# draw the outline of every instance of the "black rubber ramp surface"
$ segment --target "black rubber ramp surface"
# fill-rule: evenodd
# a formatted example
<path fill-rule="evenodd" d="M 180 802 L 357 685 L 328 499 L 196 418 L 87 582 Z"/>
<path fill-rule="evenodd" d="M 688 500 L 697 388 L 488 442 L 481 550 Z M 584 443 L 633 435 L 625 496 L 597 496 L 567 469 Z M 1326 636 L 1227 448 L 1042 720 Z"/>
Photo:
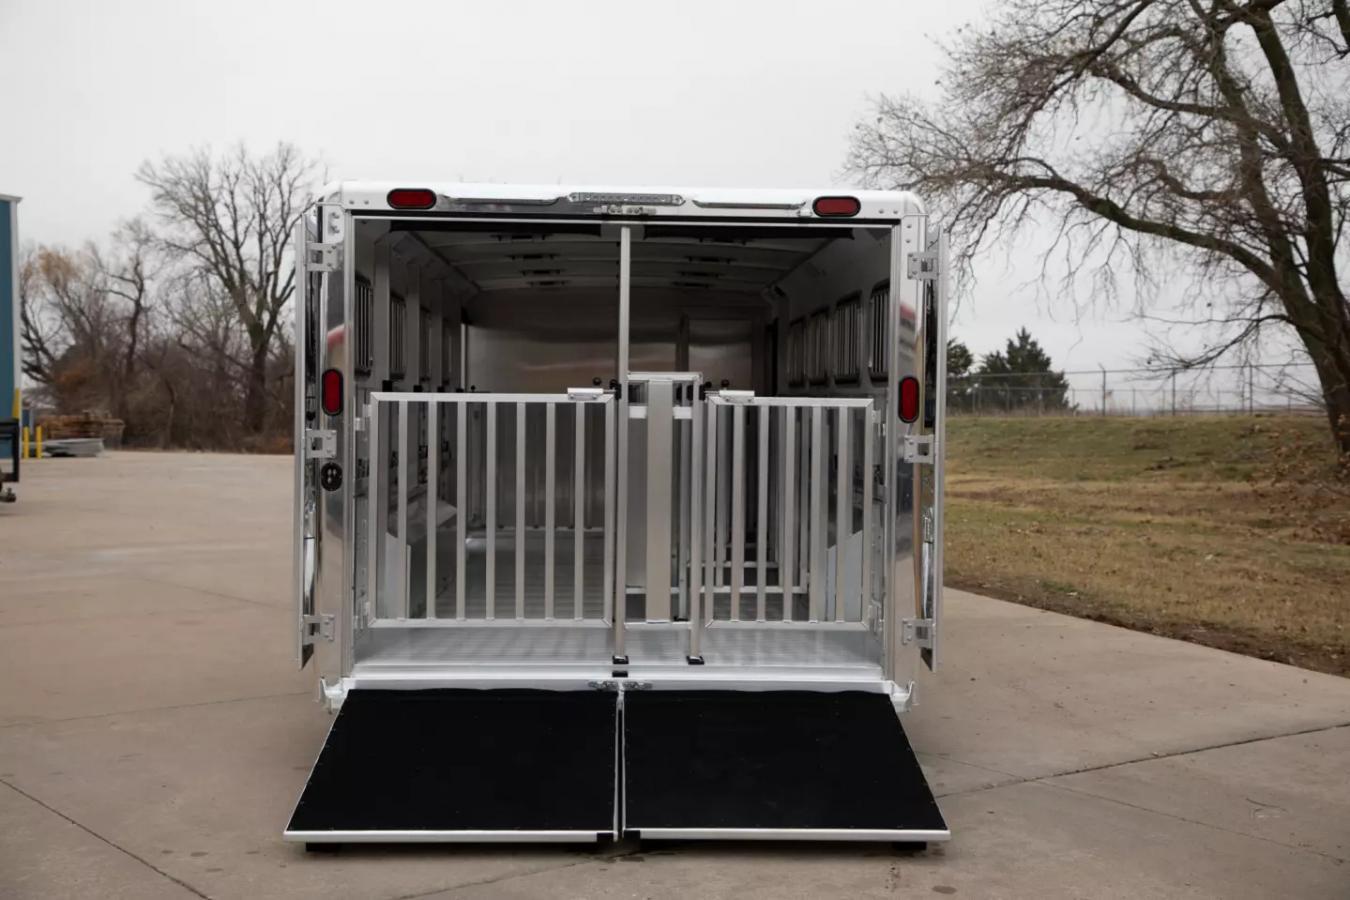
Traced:
<path fill-rule="evenodd" d="M 630 691 L 624 699 L 626 829 L 826 829 L 946 831 L 946 825 L 888 697 L 877 693 L 849 692 Z"/>
<path fill-rule="evenodd" d="M 481 690 L 359 690 L 348 693 L 293 816 L 287 832 L 374 831 L 613 831 L 617 700 L 614 693 L 597 691 Z"/>

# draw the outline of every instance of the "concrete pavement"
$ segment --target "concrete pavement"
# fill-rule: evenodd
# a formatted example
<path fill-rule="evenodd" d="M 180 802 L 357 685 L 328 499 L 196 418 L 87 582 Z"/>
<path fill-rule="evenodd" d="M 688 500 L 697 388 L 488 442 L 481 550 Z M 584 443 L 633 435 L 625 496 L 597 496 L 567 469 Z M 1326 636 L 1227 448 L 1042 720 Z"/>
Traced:
<path fill-rule="evenodd" d="M 312 676 L 293 671 L 289 586 L 290 462 L 287 458 L 196 454 L 115 453 L 96 460 L 43 460 L 25 466 L 20 503 L 0 509 L 0 897 L 709 897 L 1350 897 L 1350 681 L 949 591 L 943 671 L 920 679 L 920 704 L 905 723 L 955 835 L 952 842 L 911 858 L 870 846 L 692 845 L 620 856 L 550 848 L 349 848 L 339 855 L 308 855 L 279 836 L 330 722 L 315 702 Z"/>

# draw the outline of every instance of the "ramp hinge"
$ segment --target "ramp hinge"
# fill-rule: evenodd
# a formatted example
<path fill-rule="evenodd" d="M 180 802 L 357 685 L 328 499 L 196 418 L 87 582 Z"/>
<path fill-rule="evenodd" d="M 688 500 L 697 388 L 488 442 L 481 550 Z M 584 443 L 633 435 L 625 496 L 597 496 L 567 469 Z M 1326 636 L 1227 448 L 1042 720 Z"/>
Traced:
<path fill-rule="evenodd" d="M 333 272 L 338 268 L 339 250 L 340 245 L 336 242 L 329 243 L 309 242 L 306 246 L 306 266 L 310 272 Z"/>
<path fill-rule="evenodd" d="M 934 623 L 932 619 L 911 619 L 902 619 L 901 640 L 902 644 L 917 643 L 920 647 L 929 648 L 933 647 L 933 639 Z"/>
<path fill-rule="evenodd" d="M 915 435 L 911 434 L 903 436 L 902 443 L 902 460 L 907 463 L 918 464 L 933 464 L 934 444 L 932 435 Z"/>
<path fill-rule="evenodd" d="M 910 280 L 923 281 L 931 281 L 936 280 L 939 268 L 939 258 L 937 253 L 933 251 L 910 253 L 907 258 L 907 276 Z"/>
<path fill-rule="evenodd" d="M 303 615 L 303 643 L 307 645 L 316 643 L 318 639 L 322 638 L 330 642 L 334 640 L 334 631 L 335 617 L 331 614 L 324 614 L 320 615 Z"/>
<path fill-rule="evenodd" d="M 336 454 L 336 431 L 332 429 L 305 429 L 305 452 L 308 459 L 332 459 Z"/>

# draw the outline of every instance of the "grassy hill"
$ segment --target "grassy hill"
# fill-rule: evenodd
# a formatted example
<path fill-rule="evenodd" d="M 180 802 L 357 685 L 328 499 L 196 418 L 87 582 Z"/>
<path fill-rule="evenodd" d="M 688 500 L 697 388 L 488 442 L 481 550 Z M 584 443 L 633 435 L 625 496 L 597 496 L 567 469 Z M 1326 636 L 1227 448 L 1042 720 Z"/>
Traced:
<path fill-rule="evenodd" d="M 1166 418 L 952 418 L 948 432 L 947 581 L 951 585 L 1033 605 L 1340 674 L 1350 674 L 1350 475 L 1335 457 L 1322 419 L 1296 416 L 1170 417 Z"/>

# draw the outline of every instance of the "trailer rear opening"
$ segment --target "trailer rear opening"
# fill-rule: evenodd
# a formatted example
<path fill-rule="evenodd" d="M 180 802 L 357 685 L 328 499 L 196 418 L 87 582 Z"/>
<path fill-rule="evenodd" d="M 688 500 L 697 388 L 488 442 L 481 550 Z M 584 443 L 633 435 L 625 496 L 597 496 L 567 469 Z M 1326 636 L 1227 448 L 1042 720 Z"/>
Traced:
<path fill-rule="evenodd" d="M 941 454 L 945 282 L 943 253 L 918 201 L 907 193 L 608 189 L 455 185 L 343 184 L 325 192 L 300 239 L 297 338 L 296 583 L 300 664 L 315 664 L 325 700 L 340 713 L 286 835 L 294 840 L 592 840 L 605 836 L 935 840 L 948 835 L 895 714 L 912 703 L 915 665 L 936 663 L 941 585 Z M 581 797 L 558 806 L 560 780 Z"/>

